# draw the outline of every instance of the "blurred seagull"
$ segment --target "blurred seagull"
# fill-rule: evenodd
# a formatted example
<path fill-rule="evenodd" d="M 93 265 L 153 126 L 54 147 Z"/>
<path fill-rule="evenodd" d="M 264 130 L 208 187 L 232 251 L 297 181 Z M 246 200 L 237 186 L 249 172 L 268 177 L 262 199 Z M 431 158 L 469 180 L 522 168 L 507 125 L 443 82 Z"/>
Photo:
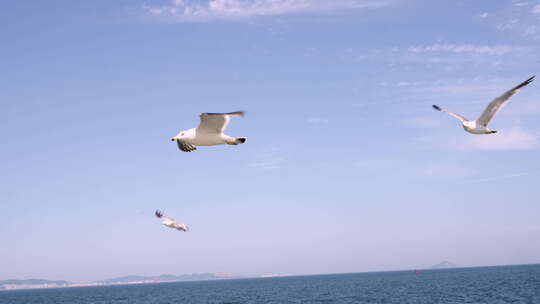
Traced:
<path fill-rule="evenodd" d="M 188 226 L 183 223 L 177 222 L 177 221 L 173 219 L 163 215 L 163 213 L 158 210 L 157 209 L 155 213 L 156 217 L 157 217 L 163 220 L 162 223 L 164 225 L 168 227 L 172 228 L 186 232 L 188 230 L 189 230 Z"/>
<path fill-rule="evenodd" d="M 474 134 L 492 134 L 498 132 L 494 130 L 490 130 L 487 126 L 495 115 L 508 100 L 523 87 L 529 84 L 534 80 L 535 76 L 532 77 L 521 83 L 520 84 L 491 101 L 483 112 L 477 120 L 472 121 L 467 119 L 462 115 L 451 112 L 436 105 L 431 106 L 438 111 L 445 112 L 454 117 L 459 119 L 462 123 L 464 129 L 468 132 Z"/>
<path fill-rule="evenodd" d="M 179 149 L 185 152 L 189 152 L 196 150 L 196 146 L 209 146 L 225 144 L 236 145 L 245 143 L 246 139 L 245 137 L 233 137 L 226 135 L 223 133 L 229 122 L 231 116 L 244 116 L 244 111 L 235 111 L 237 112 L 223 113 L 202 113 L 200 116 L 200 122 L 199 127 L 179 132 L 175 137 L 171 138 L 172 141 L 176 141 Z"/>

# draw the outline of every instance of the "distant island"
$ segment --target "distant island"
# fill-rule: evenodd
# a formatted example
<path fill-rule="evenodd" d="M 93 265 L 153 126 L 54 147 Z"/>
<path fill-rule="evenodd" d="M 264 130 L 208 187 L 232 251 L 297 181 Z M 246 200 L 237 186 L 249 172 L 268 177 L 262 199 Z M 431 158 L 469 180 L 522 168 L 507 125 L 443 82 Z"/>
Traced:
<path fill-rule="evenodd" d="M 230 279 L 237 278 L 242 278 L 246 276 L 237 275 L 229 273 L 201 273 L 199 274 L 186 274 L 180 275 L 164 274 L 157 276 L 127 276 L 103 280 L 104 281 L 98 281 L 98 283 L 107 284 L 126 284 L 141 283 L 164 282 L 193 281 L 208 280 Z"/>
<path fill-rule="evenodd" d="M 164 274 L 157 276 L 136 276 L 138 275 L 120 277 L 91 282 L 79 282 L 57 281 L 38 279 L 16 280 L 8 280 L 0 281 L 0 290 L 31 289 L 54 288 L 76 287 L 91 286 L 119 285 L 130 284 L 141 284 L 158 283 L 173 282 L 192 281 L 215 280 L 249 278 L 262 278 L 282 276 L 288 276 L 288 274 L 266 274 L 250 276 L 246 276 L 229 273 L 200 273 L 196 274 L 186 274 L 180 275 Z"/>
<path fill-rule="evenodd" d="M 451 262 L 447 261 L 443 261 L 430 267 L 430 269 L 441 269 L 452 268 L 456 268 L 457 266 L 457 265 Z"/>
<path fill-rule="evenodd" d="M 25 280 L 8 280 L 0 281 L 0 290 L 19 289 L 47 288 L 68 287 L 71 283 L 67 281 L 55 281 L 39 279 L 27 279 Z"/>

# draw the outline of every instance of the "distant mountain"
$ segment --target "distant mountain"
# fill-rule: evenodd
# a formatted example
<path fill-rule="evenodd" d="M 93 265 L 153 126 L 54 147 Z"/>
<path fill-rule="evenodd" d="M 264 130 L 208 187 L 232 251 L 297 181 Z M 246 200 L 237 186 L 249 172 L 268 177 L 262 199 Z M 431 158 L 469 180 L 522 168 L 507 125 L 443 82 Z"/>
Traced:
<path fill-rule="evenodd" d="M 136 282 L 167 282 L 184 281 L 207 280 L 211 280 L 231 278 L 237 278 L 241 277 L 228 274 L 202 273 L 198 274 L 187 274 L 179 275 L 163 274 L 159 276 L 136 276 L 138 275 L 120 277 L 116 278 L 107 279 L 103 281 L 100 281 L 101 283 L 112 284 L 131 283 Z"/>
<path fill-rule="evenodd" d="M 451 262 L 447 261 L 443 261 L 430 267 L 430 269 L 440 269 L 449 268 L 453 268 L 457 267 L 457 265 Z"/>
<path fill-rule="evenodd" d="M 99 282 L 108 283 L 121 283 L 126 282 L 143 281 L 147 281 L 152 280 L 153 277 L 148 276 L 144 276 L 130 275 L 131 276 L 126 276 L 114 278 L 106 279 Z"/>
<path fill-rule="evenodd" d="M 122 284 L 132 284 L 155 283 L 168 282 L 191 281 L 211 280 L 226 279 L 243 278 L 243 276 L 227 273 L 201 273 L 197 274 L 186 274 L 180 275 L 164 274 L 157 276 L 144 276 L 134 275 L 108 279 L 100 281 L 90 282 L 81 282 L 55 281 L 38 279 L 18 280 L 8 280 L 0 281 L 0 290 L 28 289 L 45 288 L 73 287 L 88 286 L 96 286 Z"/>
<path fill-rule="evenodd" d="M 29 285 L 46 284 L 50 284 L 63 285 L 70 284 L 70 282 L 66 281 L 55 281 L 39 279 L 27 279 L 25 280 L 8 280 L 0 281 L 0 285 Z"/>
<path fill-rule="evenodd" d="M 3 289 L 8 289 L 8 287 L 17 287 L 17 286 L 21 287 L 44 286 L 49 286 L 60 287 L 69 285 L 71 283 L 67 281 L 55 281 L 39 279 L 27 279 L 23 280 L 6 280 L 0 281 L 0 290 Z"/>

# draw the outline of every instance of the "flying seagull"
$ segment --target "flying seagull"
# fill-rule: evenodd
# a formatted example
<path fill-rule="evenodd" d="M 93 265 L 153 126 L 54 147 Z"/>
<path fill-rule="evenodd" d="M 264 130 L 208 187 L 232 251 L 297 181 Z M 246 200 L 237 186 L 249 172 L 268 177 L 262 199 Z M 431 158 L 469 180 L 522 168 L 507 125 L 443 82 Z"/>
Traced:
<path fill-rule="evenodd" d="M 247 137 L 233 137 L 226 135 L 223 133 L 229 122 L 231 116 L 244 116 L 244 111 L 235 111 L 237 112 L 221 113 L 202 113 L 200 116 L 200 123 L 198 127 L 187 130 L 181 131 L 170 140 L 176 141 L 179 149 L 185 152 L 189 152 L 196 150 L 196 146 L 209 146 L 225 144 L 236 145 L 245 143 Z"/>
<path fill-rule="evenodd" d="M 445 112 L 461 121 L 464 129 L 468 132 L 474 134 L 492 134 L 498 132 L 494 130 L 490 130 L 487 126 L 496 114 L 507 101 L 523 87 L 529 84 L 534 80 L 535 76 L 532 77 L 523 82 L 491 101 L 483 112 L 477 120 L 468 120 L 462 115 L 451 112 L 436 105 L 431 106 L 438 111 Z"/>
<path fill-rule="evenodd" d="M 156 209 L 155 216 L 163 220 L 162 224 L 170 228 L 172 228 L 186 232 L 188 230 L 189 230 L 188 226 L 184 224 L 166 216 L 164 216 L 162 212 Z"/>

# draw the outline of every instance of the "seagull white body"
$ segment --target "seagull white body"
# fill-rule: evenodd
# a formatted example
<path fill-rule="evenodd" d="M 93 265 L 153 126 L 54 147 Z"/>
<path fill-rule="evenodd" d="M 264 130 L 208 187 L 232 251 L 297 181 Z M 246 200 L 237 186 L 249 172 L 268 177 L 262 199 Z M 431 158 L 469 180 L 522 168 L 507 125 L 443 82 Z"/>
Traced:
<path fill-rule="evenodd" d="M 200 116 L 200 123 L 198 127 L 179 132 L 175 137 L 171 138 L 172 141 L 176 141 L 179 149 L 185 152 L 189 152 L 196 150 L 196 146 L 209 146 L 225 144 L 234 145 L 242 144 L 246 141 L 246 137 L 232 137 L 223 133 L 229 122 L 231 116 L 243 116 L 245 112 L 239 111 L 235 112 L 225 113 L 202 113 Z"/>
<path fill-rule="evenodd" d="M 436 105 L 433 105 L 433 108 L 438 111 L 445 112 L 461 121 L 464 129 L 466 131 L 473 134 L 490 134 L 497 133 L 497 131 L 491 130 L 487 126 L 496 114 L 507 101 L 523 87 L 529 84 L 534 80 L 535 76 L 532 77 L 523 82 L 491 101 L 483 112 L 477 120 L 468 120 L 463 116 L 459 114 L 451 112 Z"/>
<path fill-rule="evenodd" d="M 482 125 L 477 123 L 477 121 L 463 121 L 462 123 L 464 130 L 470 133 L 475 134 L 490 134 L 495 133 L 498 131 L 491 130 L 485 126 Z"/>
<path fill-rule="evenodd" d="M 181 230 L 185 232 L 189 229 L 187 225 L 183 223 L 177 221 L 169 217 L 165 216 L 158 210 L 155 213 L 156 217 L 162 219 L 162 224 L 170 228 Z"/>

